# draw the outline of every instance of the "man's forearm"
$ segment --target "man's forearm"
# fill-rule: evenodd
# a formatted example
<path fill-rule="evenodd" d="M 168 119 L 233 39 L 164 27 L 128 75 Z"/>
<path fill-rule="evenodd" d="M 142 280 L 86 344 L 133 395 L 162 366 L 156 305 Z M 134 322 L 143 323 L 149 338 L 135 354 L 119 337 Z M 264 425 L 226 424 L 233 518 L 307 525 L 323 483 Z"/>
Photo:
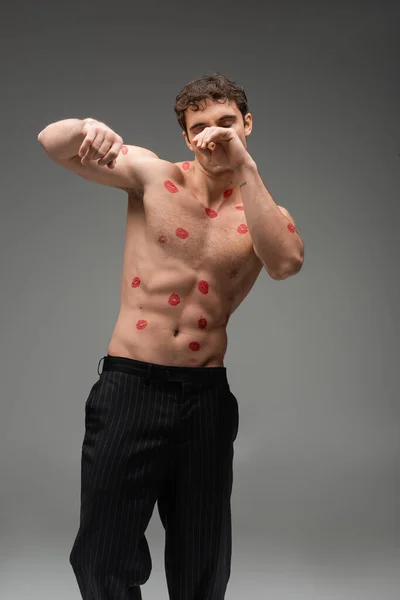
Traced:
<path fill-rule="evenodd" d="M 63 120 L 50 124 L 38 134 L 38 140 L 45 149 L 48 154 L 61 158 L 71 158 L 77 154 L 82 143 L 85 138 L 85 134 L 83 132 L 83 128 L 85 124 L 85 120 L 73 118 Z"/>
<path fill-rule="evenodd" d="M 270 274 L 275 274 L 278 278 L 282 278 L 287 274 L 292 274 L 298 271 L 301 266 L 303 258 L 303 243 L 296 231 L 288 227 L 289 222 L 272 198 L 265 186 L 258 172 L 255 162 L 250 158 L 247 163 L 241 166 L 236 172 L 243 199 L 243 205 L 250 234 L 257 252 Z"/>

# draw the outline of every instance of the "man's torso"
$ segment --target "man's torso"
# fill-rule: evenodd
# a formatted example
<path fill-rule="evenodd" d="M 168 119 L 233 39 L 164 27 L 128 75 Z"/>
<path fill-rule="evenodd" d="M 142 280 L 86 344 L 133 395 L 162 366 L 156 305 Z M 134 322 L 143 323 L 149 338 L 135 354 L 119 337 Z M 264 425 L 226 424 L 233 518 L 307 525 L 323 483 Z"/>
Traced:
<path fill-rule="evenodd" d="M 129 193 L 121 288 L 121 303 L 119 315 L 108 348 L 109 354 L 166 365 L 191 366 L 222 366 L 227 346 L 226 327 L 229 317 L 252 288 L 262 267 L 262 263 L 255 254 L 247 226 L 239 187 L 228 188 L 221 193 L 221 200 L 210 209 L 196 196 L 189 174 L 192 163 L 185 162 L 175 164 L 157 160 L 144 191 L 144 197 L 140 199 Z"/>

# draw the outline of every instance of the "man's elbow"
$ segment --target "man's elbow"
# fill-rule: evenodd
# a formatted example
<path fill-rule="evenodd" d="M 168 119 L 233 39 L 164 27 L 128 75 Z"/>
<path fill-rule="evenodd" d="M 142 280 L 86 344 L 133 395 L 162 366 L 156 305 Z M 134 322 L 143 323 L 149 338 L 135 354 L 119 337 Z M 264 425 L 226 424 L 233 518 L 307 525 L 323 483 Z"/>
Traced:
<path fill-rule="evenodd" d="M 299 256 L 294 259 L 288 263 L 283 264 L 280 269 L 273 271 L 267 268 L 267 271 L 271 278 L 278 281 L 286 279 L 298 273 L 301 269 L 303 265 L 304 260 L 303 256 Z"/>

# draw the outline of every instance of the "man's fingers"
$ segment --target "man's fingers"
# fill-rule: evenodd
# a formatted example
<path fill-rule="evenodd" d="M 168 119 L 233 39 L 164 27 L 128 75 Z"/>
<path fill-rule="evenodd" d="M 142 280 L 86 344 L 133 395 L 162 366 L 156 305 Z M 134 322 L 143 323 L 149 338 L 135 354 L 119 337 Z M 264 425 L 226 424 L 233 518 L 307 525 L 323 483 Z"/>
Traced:
<path fill-rule="evenodd" d="M 81 163 L 85 164 L 91 160 L 103 142 L 104 138 L 104 133 L 98 133 L 95 137 L 91 144 L 86 151 L 86 153 L 82 156 Z"/>
<path fill-rule="evenodd" d="M 108 152 L 109 152 L 112 147 L 112 141 L 109 140 L 108 141 L 106 137 L 101 144 L 98 150 L 93 154 L 92 159 L 92 160 L 96 160 L 103 159 Z"/>
<path fill-rule="evenodd" d="M 90 132 L 88 132 L 79 149 L 78 154 L 81 159 L 83 158 L 90 147 L 96 136 L 95 130 Z"/>
<path fill-rule="evenodd" d="M 115 141 L 111 146 L 108 150 L 108 151 L 98 162 L 98 164 L 102 166 L 108 164 L 112 161 L 112 162 L 116 162 L 116 158 L 117 158 L 119 154 L 123 144 L 123 142 Z"/>

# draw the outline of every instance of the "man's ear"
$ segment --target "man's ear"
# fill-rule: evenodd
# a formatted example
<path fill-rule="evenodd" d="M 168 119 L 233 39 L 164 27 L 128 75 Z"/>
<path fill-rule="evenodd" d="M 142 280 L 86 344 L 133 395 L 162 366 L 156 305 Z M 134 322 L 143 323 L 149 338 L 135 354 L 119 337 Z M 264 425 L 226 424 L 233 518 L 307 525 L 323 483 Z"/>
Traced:
<path fill-rule="evenodd" d="M 186 143 L 189 149 L 193 152 L 194 152 L 193 146 L 192 145 L 189 141 L 189 139 L 185 131 L 182 132 L 182 133 Z"/>
<path fill-rule="evenodd" d="M 244 117 L 244 129 L 245 135 L 246 137 L 250 135 L 252 131 L 253 121 L 251 113 L 247 113 Z"/>

